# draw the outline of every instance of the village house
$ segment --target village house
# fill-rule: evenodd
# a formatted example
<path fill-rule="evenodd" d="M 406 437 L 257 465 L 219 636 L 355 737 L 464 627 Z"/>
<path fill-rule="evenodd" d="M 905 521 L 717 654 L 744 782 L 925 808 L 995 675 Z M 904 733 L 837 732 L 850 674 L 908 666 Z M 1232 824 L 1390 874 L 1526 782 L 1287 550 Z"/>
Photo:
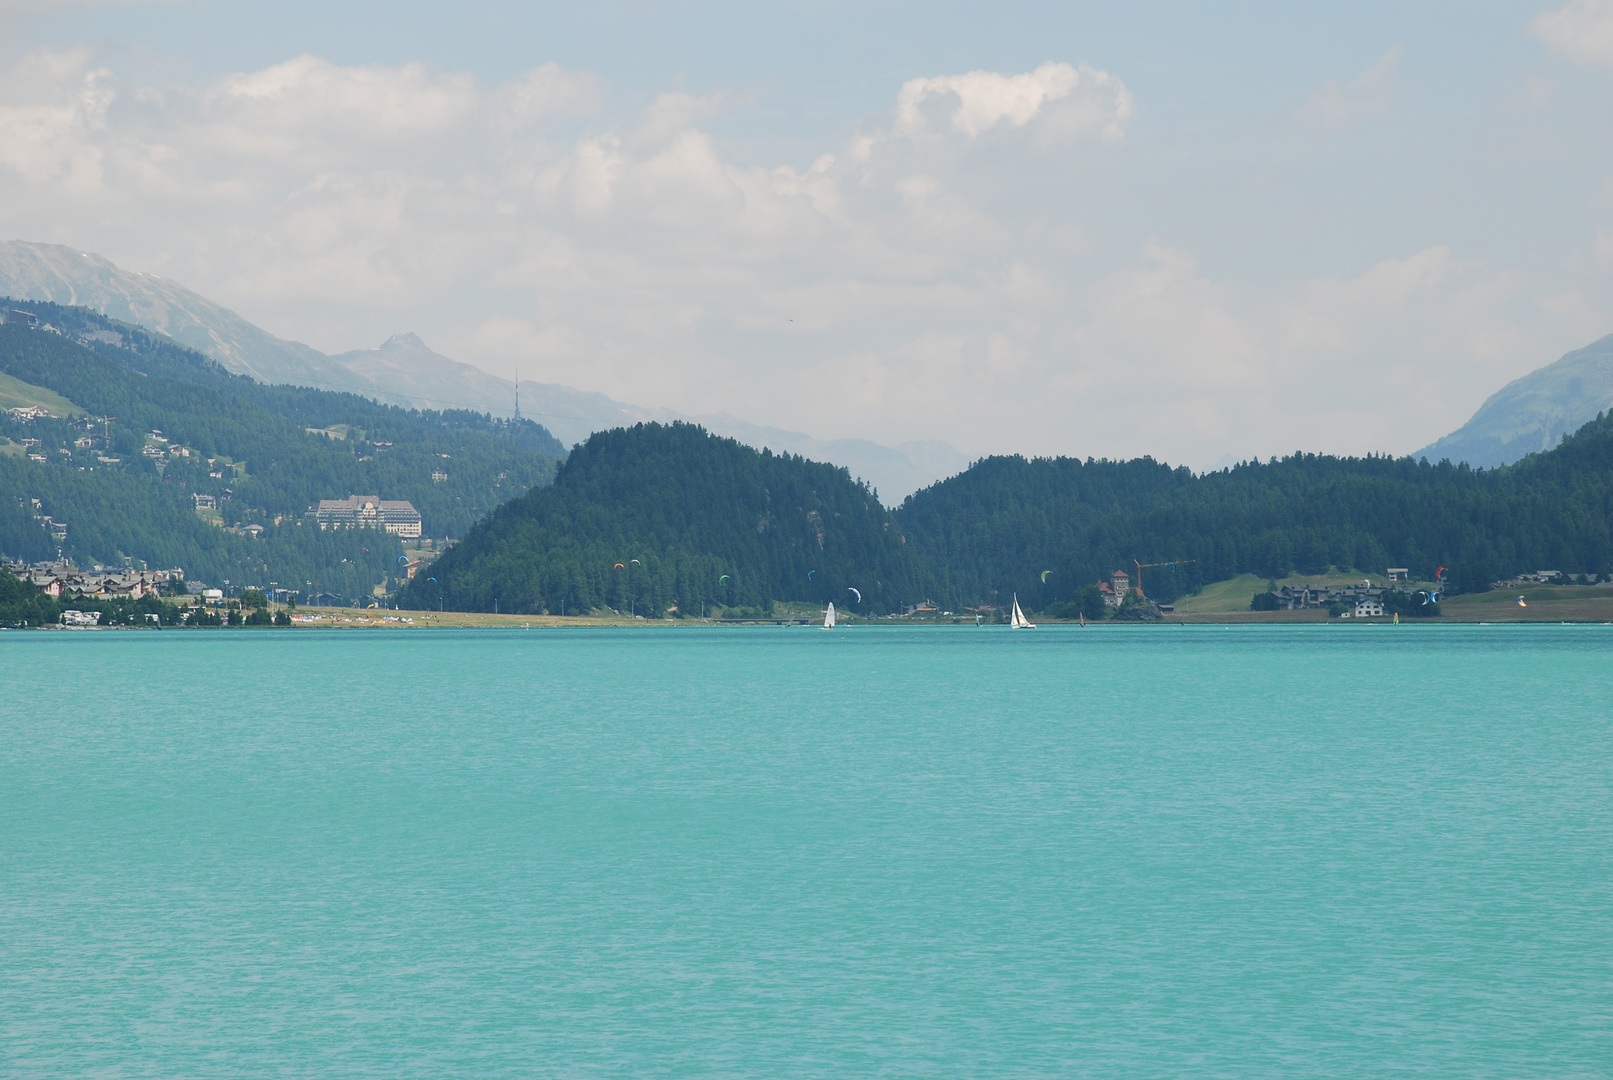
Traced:
<path fill-rule="evenodd" d="M 925 599 L 914 605 L 899 605 L 899 615 L 904 616 L 917 614 L 922 615 L 939 613 L 939 607 L 933 600 Z"/>
<path fill-rule="evenodd" d="M 29 568 L 24 575 L 17 575 L 32 584 L 37 593 L 54 598 L 60 597 L 63 590 L 63 580 L 52 570 Z"/>
<path fill-rule="evenodd" d="M 1105 605 L 1114 608 L 1122 607 L 1126 596 L 1131 592 L 1130 577 L 1124 570 L 1115 570 L 1108 581 L 1098 583 L 1097 587 Z"/>

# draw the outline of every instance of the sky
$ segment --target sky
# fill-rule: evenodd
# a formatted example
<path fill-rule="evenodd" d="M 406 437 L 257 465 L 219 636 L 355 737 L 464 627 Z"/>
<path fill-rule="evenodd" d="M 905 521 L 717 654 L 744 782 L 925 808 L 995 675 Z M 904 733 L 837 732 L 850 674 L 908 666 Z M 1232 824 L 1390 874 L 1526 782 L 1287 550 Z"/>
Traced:
<path fill-rule="evenodd" d="M 413 330 L 440 352 L 498 374 L 595 390 L 638 405 L 731 415 L 824 438 L 942 439 L 967 452 L 1157 458 L 1198 468 L 1295 451 L 1408 454 L 1458 426 L 1499 386 L 1613 330 L 1613 0 L 1554 3 L 813 3 L 410 3 L 0 0 L 0 238 L 64 243 L 182 283 L 279 335 L 339 353 Z"/>

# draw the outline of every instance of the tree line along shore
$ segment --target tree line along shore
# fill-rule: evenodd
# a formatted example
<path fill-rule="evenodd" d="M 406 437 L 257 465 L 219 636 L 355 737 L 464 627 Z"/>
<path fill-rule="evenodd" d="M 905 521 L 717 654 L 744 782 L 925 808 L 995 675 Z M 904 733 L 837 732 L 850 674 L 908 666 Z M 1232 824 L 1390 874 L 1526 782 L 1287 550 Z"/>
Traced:
<path fill-rule="evenodd" d="M 1302 621 L 1345 614 L 1331 609 L 1252 611 L 1310 578 L 1340 577 L 1335 558 L 1350 551 L 1402 564 L 1403 581 L 1376 586 L 1382 617 L 1502 620 L 1603 619 L 1613 547 L 1608 534 L 1613 425 L 1602 416 L 1555 450 L 1493 472 L 1383 458 L 1337 459 L 1304 455 L 1197 476 L 1150 462 L 990 459 L 889 509 L 843 469 L 743 446 L 688 425 L 647 425 L 601 433 L 573 452 L 550 485 L 534 488 L 477 521 L 462 541 L 376 606 L 404 611 L 632 621 L 777 621 L 782 605 L 818 607 L 834 601 L 851 619 L 995 622 L 1012 596 L 1045 620 L 1203 619 Z M 107 624 L 272 625 L 276 615 L 249 590 L 211 608 L 185 596 L 109 602 Z M 1538 595 L 1534 608 L 1487 596 L 1501 576 L 1494 567 L 1538 566 L 1548 560 L 1569 568 L 1579 585 L 1531 583 Z M 1094 569 L 1122 562 L 1119 551 L 1131 551 L 1139 581 L 1128 589 L 1124 573 Z"/>

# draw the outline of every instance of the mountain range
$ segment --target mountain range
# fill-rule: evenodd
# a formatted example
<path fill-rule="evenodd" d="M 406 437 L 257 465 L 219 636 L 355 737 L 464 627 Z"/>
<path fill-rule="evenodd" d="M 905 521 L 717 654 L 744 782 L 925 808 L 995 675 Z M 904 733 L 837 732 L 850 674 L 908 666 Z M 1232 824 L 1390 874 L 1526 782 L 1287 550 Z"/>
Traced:
<path fill-rule="evenodd" d="M 375 348 L 329 355 L 304 344 L 280 339 L 226 308 L 173 281 L 153 275 L 124 270 L 102 256 L 59 245 L 0 241 L 0 295 L 84 307 L 161 333 L 259 381 L 357 393 L 382 402 L 423 409 L 469 409 L 505 418 L 514 414 L 517 388 L 512 381 L 439 354 L 413 333 L 397 333 Z M 822 440 L 807 434 L 758 425 L 727 414 L 686 415 L 669 409 L 622 403 L 602 394 L 559 384 L 521 382 L 521 413 L 541 423 L 568 447 L 596 432 L 638 423 L 688 421 L 751 446 L 838 464 L 869 483 L 892 506 L 912 492 L 964 470 L 970 459 L 940 439 L 887 446 L 864 439 Z M 1549 449 L 1613 404 L 1613 338 L 1612 334 L 1504 386 L 1487 400 L 1464 426 L 1411 455 L 1487 467 L 1512 463 L 1531 453 Z"/>
<path fill-rule="evenodd" d="M 212 358 L 231 371 L 271 384 L 286 384 L 357 393 L 385 403 L 421 409 L 469 409 L 499 417 L 512 416 L 516 402 L 515 383 L 437 353 L 413 333 L 398 333 L 376 348 L 329 355 L 304 344 L 278 338 L 230 310 L 169 279 L 123 269 L 104 257 L 60 245 L 12 241 L 0 243 L 0 296 L 90 308 L 112 318 L 157 331 Z M 842 465 L 870 483 L 888 503 L 967 467 L 968 457 L 941 440 L 910 442 L 893 447 L 862 439 L 821 440 L 806 434 L 756 425 L 726 414 L 689 416 L 670 410 L 627 404 L 600 394 L 558 384 L 521 382 L 521 414 L 536 420 L 569 446 L 582 441 L 594 432 L 642 422 L 690 420 L 744 443 Z"/>
<path fill-rule="evenodd" d="M 1613 335 L 1609 335 L 1507 384 L 1485 401 L 1465 425 L 1412 455 L 1437 462 L 1445 459 L 1485 468 L 1514 463 L 1529 454 L 1553 449 L 1567 436 L 1613 405 Z"/>

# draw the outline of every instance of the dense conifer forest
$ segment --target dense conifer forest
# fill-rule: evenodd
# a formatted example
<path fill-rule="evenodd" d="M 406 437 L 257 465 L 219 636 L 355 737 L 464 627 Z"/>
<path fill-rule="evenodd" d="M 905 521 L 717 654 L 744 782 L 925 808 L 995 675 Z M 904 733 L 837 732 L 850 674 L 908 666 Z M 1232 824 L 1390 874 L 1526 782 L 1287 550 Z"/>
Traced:
<path fill-rule="evenodd" d="M 1613 566 L 1613 417 L 1600 416 L 1556 449 L 1495 470 L 1382 456 L 1343 458 L 1305 453 L 1198 475 L 1143 459 L 1127 462 L 992 458 L 908 498 L 895 517 L 936 578 L 937 599 L 989 601 L 1015 592 L 1042 607 L 1069 600 L 1074 590 L 1138 563 L 1176 563 L 1144 572 L 1149 596 L 1166 601 L 1208 583 L 1250 572 L 1268 578 L 1353 569 L 1381 574 L 1387 566 L 1407 567 L 1414 578 L 1431 579 L 1440 565 L 1454 570 L 1460 588 L 1479 588 L 1494 577 L 1546 568 L 1567 572 L 1607 574 Z"/>
<path fill-rule="evenodd" d="M 29 303 L 46 330 L 12 322 L 0 327 L 0 374 L 66 398 L 81 411 L 70 418 L 0 419 L 0 555 L 31 560 L 54 558 L 58 549 L 79 564 L 143 562 L 154 568 L 182 567 L 204 581 L 317 588 L 357 599 L 388 577 L 402 549 L 396 537 L 367 530 L 323 533 L 302 523 L 307 506 L 320 499 L 367 493 L 411 501 L 421 512 L 426 536 L 458 537 L 495 505 L 549 480 L 564 448 L 540 426 L 468 413 L 411 411 L 348 394 L 256 383 L 172 342 L 79 309 Z M 47 516 L 67 526 L 65 540 L 53 539 L 43 521 Z M 198 515 L 196 494 L 216 499 L 216 513 Z M 262 531 L 256 539 L 239 530 L 255 525 Z"/>
<path fill-rule="evenodd" d="M 1403 566 L 1424 580 L 1444 565 L 1456 590 L 1483 588 L 1492 577 L 1545 568 L 1577 573 L 1613 571 L 1613 417 L 1599 417 L 1558 448 L 1496 471 L 1386 457 L 1345 458 L 1304 453 L 1200 475 L 1154 462 L 991 457 L 887 510 L 841 468 L 755 451 L 688 425 L 650 425 L 598 434 L 573 453 L 551 486 L 503 506 L 401 596 L 405 606 L 559 613 L 606 607 L 652 614 L 702 612 L 708 605 L 764 606 L 773 601 L 845 602 L 861 590 L 863 612 L 880 613 L 927 598 L 949 607 L 1005 603 L 1012 594 L 1041 611 L 1091 598 L 1090 586 L 1113 571 L 1158 562 L 1143 578 L 1151 597 L 1167 601 L 1211 582 L 1250 572 L 1266 577 L 1356 569 L 1381 575 L 1387 566 Z"/>
<path fill-rule="evenodd" d="M 487 611 L 578 613 L 604 607 L 655 617 L 683 613 L 704 614 L 712 605 L 759 608 L 781 598 L 836 604 L 858 611 L 883 612 L 926 588 L 926 577 L 887 509 L 843 468 L 755 450 L 688 424 L 650 424 L 596 434 L 574 450 L 551 484 L 499 508 L 402 594 L 399 606 Z"/>

